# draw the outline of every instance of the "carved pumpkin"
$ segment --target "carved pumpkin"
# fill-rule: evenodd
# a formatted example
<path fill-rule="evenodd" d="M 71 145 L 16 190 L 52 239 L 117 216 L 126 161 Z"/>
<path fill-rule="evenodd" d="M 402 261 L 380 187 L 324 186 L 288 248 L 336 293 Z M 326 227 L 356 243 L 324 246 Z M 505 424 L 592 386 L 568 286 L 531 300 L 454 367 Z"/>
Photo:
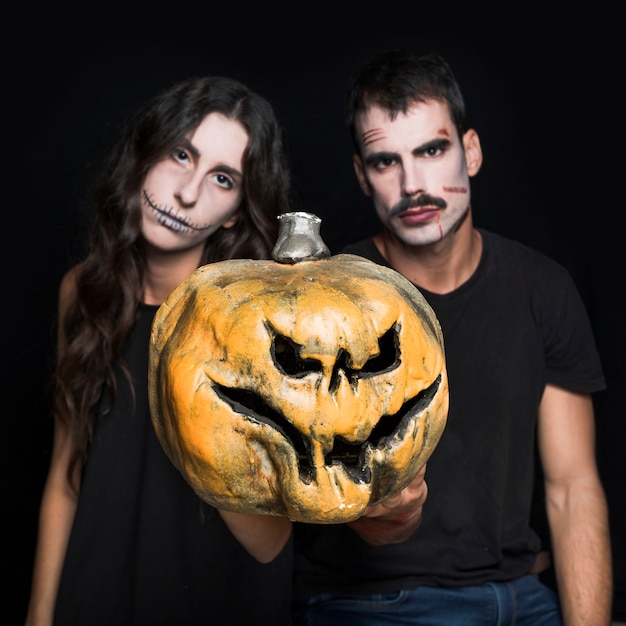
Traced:
<path fill-rule="evenodd" d="M 331 256 L 317 234 L 320 219 L 306 212 L 281 215 L 286 223 L 273 254 L 275 260 L 230 260 L 201 267 L 179 286 L 158 310 L 153 325 L 150 353 L 149 391 L 154 427 L 165 452 L 201 499 L 216 507 L 238 512 L 284 515 L 295 521 L 330 523 L 353 521 L 369 507 L 406 486 L 427 461 L 443 433 L 448 411 L 448 389 L 443 340 L 438 320 L 420 292 L 397 272 L 354 255 Z"/>

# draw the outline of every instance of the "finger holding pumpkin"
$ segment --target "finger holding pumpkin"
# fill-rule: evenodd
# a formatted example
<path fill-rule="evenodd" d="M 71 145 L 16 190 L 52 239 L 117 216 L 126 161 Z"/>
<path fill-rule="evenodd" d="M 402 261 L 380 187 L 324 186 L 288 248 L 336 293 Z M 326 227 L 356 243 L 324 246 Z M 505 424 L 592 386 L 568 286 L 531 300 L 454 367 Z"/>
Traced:
<path fill-rule="evenodd" d="M 402 490 L 398 494 L 392 495 L 376 505 L 368 507 L 361 517 L 347 524 L 369 545 L 384 545 L 404 542 L 419 528 L 422 517 L 423 506 L 427 498 L 428 488 L 425 479 L 426 466 L 424 466 L 413 480 Z"/>
<path fill-rule="evenodd" d="M 336 523 L 357 520 L 371 507 L 402 490 L 417 477 L 443 434 L 448 412 L 448 388 L 443 339 L 438 320 L 420 292 L 398 272 L 353 255 L 330 256 L 325 245 L 317 241 L 320 219 L 310 214 L 283 214 L 283 223 L 297 222 L 297 244 L 280 234 L 273 260 L 231 260 L 200 267 L 171 294 L 155 315 L 150 348 L 149 391 L 154 428 L 165 452 L 197 494 L 210 504 L 226 511 L 284 516 L 297 522 Z"/>

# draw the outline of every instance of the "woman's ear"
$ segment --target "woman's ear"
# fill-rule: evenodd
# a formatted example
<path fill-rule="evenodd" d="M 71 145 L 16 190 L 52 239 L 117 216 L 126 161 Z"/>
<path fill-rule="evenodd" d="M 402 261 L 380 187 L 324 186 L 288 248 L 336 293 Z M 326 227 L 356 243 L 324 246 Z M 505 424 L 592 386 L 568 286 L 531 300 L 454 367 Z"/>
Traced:
<path fill-rule="evenodd" d="M 482 163 L 482 150 L 479 138 L 477 132 L 470 128 L 463 136 L 463 141 L 466 163 L 468 174 L 471 177 L 477 174 L 481 167 Z"/>
<path fill-rule="evenodd" d="M 239 218 L 239 214 L 237 211 L 236 213 L 225 221 L 222 225 L 223 229 L 229 229 L 235 226 Z"/>

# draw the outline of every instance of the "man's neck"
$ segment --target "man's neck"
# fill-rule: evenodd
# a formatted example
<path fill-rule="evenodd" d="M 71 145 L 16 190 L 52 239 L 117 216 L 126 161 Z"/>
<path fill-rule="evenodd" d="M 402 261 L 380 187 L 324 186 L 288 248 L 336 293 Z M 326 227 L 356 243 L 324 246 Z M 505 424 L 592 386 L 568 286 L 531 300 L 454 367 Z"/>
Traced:
<path fill-rule="evenodd" d="M 399 241 L 393 234 L 385 230 L 374 237 L 374 242 L 382 255 L 392 267 L 416 285 L 432 293 L 445 294 L 455 290 L 472 276 L 478 266 L 482 252 L 482 238 L 473 225 L 469 214 L 456 230 L 452 231 L 441 241 L 426 246 L 408 246 Z"/>

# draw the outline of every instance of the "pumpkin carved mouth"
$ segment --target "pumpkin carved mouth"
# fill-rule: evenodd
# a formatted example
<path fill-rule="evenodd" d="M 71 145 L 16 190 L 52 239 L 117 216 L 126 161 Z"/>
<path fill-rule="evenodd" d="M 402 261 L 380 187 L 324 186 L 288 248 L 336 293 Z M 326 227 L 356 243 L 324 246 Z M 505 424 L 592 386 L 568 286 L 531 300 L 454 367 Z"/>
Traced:
<path fill-rule="evenodd" d="M 433 383 L 414 398 L 404 403 L 399 411 L 392 415 L 382 415 L 366 440 L 358 442 L 350 442 L 342 437 L 336 437 L 332 449 L 324 455 L 325 466 L 342 464 L 348 476 L 356 483 L 370 483 L 372 478 L 371 469 L 366 458 L 368 450 L 375 449 L 383 451 L 389 440 L 394 436 L 404 440 L 406 430 L 412 429 L 412 424 L 431 403 L 439 388 L 441 375 Z M 234 412 L 253 422 L 265 424 L 278 431 L 286 438 L 296 454 L 298 460 L 299 476 L 303 483 L 310 484 L 315 481 L 315 470 L 311 455 L 311 444 L 283 415 L 271 408 L 259 394 L 249 390 L 228 388 L 217 384 L 214 388 L 216 394 L 229 405 Z"/>

